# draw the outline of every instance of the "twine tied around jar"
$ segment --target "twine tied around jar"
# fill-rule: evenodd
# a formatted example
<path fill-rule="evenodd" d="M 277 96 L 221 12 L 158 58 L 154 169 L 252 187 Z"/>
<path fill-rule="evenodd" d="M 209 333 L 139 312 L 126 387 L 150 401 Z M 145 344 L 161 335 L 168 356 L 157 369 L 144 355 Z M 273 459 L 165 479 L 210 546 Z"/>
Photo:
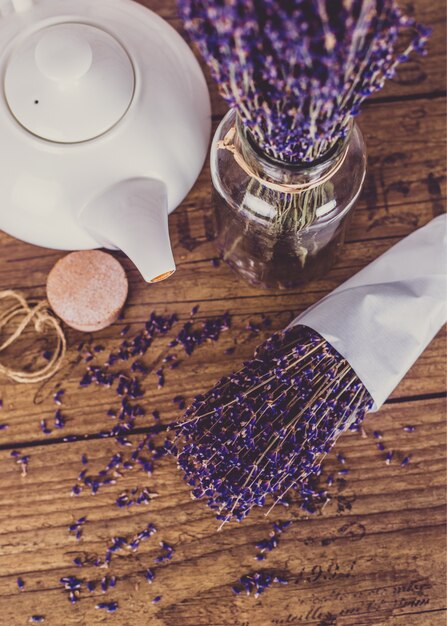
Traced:
<path fill-rule="evenodd" d="M 22 295 L 12 290 L 0 291 L 0 300 L 4 301 L 8 299 L 15 300 L 14 304 L 0 312 L 0 332 L 9 324 L 21 318 L 12 334 L 0 344 L 0 354 L 14 343 L 22 334 L 28 325 L 33 322 L 35 332 L 41 334 L 49 330 L 55 331 L 57 339 L 57 344 L 52 356 L 47 365 L 36 371 L 17 370 L 0 363 L 0 373 L 19 383 L 37 383 L 47 379 L 54 375 L 60 368 L 66 352 L 66 339 L 60 323 L 56 317 L 51 314 L 48 302 L 44 300 L 32 307 Z"/>
<path fill-rule="evenodd" d="M 269 180 L 258 175 L 250 166 L 246 161 L 238 146 L 235 143 L 236 132 L 236 127 L 232 126 L 225 135 L 224 139 L 217 142 L 217 148 L 227 150 L 232 153 L 236 162 L 250 177 L 255 179 L 262 185 L 270 189 L 281 193 L 294 194 L 298 194 L 312 189 L 324 184 L 333 177 L 343 164 L 346 158 L 348 150 L 348 145 L 345 149 L 339 160 L 323 175 L 315 180 L 304 183 L 280 183 Z"/>

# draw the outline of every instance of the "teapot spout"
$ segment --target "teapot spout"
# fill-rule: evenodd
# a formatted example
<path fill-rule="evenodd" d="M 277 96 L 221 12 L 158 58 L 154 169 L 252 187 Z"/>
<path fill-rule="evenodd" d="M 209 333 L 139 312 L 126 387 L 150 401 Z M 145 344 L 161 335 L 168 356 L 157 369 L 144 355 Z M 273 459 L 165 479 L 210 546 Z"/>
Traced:
<path fill-rule="evenodd" d="M 143 178 L 134 178 L 117 183 L 89 202 L 83 209 L 78 217 L 80 224 L 104 247 L 121 249 L 135 264 L 146 282 L 152 283 L 167 279 L 176 270 L 169 237 L 167 201 L 167 192 L 165 184 L 157 179 Z"/>

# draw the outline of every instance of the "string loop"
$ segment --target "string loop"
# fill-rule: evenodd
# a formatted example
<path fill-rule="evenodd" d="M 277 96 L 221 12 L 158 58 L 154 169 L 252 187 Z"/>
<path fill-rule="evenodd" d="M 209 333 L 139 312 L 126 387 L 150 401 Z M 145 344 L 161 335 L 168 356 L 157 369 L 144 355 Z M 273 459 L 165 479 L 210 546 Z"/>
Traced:
<path fill-rule="evenodd" d="M 14 332 L 0 344 L 0 354 L 15 342 L 22 334 L 29 324 L 33 322 L 35 333 L 41 334 L 53 330 L 57 338 L 56 348 L 49 362 L 42 368 L 36 371 L 30 372 L 23 370 L 10 368 L 0 362 L 0 373 L 12 380 L 19 383 L 38 383 L 51 377 L 59 370 L 66 353 L 66 339 L 59 320 L 50 312 L 49 303 L 45 300 L 31 306 L 21 294 L 12 290 L 0 291 L 0 298 L 2 302 L 9 300 L 15 301 L 11 306 L 0 312 L 0 333 L 11 322 L 17 322 Z"/>

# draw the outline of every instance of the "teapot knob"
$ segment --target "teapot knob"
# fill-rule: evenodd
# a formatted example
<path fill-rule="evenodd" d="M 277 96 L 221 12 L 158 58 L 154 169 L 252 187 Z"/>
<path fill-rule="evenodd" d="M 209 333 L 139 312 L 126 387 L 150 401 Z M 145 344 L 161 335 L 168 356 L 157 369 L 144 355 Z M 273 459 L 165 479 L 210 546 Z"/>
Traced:
<path fill-rule="evenodd" d="M 42 36 L 35 49 L 35 59 L 37 67 L 47 78 L 60 82 L 69 82 L 78 80 L 87 73 L 91 66 L 93 57 L 92 49 L 89 43 L 75 34 L 69 33 L 66 28 L 62 32 L 58 29 L 48 29 Z"/>

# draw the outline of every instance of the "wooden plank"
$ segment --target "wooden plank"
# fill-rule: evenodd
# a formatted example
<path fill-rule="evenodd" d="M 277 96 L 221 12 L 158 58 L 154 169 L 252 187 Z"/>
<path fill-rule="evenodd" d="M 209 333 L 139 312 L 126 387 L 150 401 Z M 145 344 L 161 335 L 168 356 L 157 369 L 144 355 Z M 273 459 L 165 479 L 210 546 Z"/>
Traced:
<path fill-rule="evenodd" d="M 153 410 L 160 410 L 163 424 L 179 418 L 180 414 L 172 400 L 175 395 L 182 394 L 188 402 L 196 395 L 212 387 L 221 376 L 237 369 L 244 360 L 251 357 L 256 346 L 275 329 L 284 328 L 297 312 L 293 298 L 285 295 L 280 303 L 274 298 L 254 298 L 255 310 L 250 299 L 240 300 L 239 311 L 234 316 L 231 330 L 222 334 L 220 342 L 203 344 L 189 359 L 180 349 L 170 350 L 168 344 L 176 334 L 175 329 L 166 337 L 157 339 L 142 361 L 152 372 L 141 381 L 145 396 L 138 402 L 145 410 L 147 416 L 136 419 L 136 427 L 146 427 Z M 75 435 L 80 436 L 109 431 L 117 422 L 106 414 L 109 409 L 119 410 L 121 400 L 113 389 L 99 389 L 95 386 L 85 389 L 80 388 L 79 383 L 88 365 L 80 359 L 75 346 L 86 336 L 71 330 L 68 335 L 72 348 L 61 372 L 48 382 L 40 385 L 21 386 L 8 382 L 1 385 L 4 408 L 0 413 L 0 423 L 8 424 L 8 429 L 0 432 L 0 445 L 15 446 L 17 442 L 49 440 Z M 413 367 L 393 394 L 392 398 L 407 397 L 442 393 L 445 389 L 444 358 L 445 333 L 441 332 Z M 118 335 L 125 322 L 86 338 L 91 351 L 99 344 L 107 349 L 97 356 L 92 363 L 102 364 L 110 351 L 117 349 L 122 340 Z M 166 354 L 177 354 L 183 363 L 174 371 L 165 370 L 166 385 L 159 390 L 156 372 Z M 232 304 L 223 298 L 216 302 L 205 302 L 198 318 L 198 325 L 227 308 L 232 309 Z M 64 430 L 53 428 L 56 407 L 52 397 L 58 388 L 64 389 L 62 412 L 67 421 Z M 249 321 L 262 322 L 261 305 L 272 321 L 272 328 L 258 333 L 246 332 Z M 146 319 L 151 309 L 149 302 L 143 307 L 137 298 L 134 306 L 130 305 L 128 319 Z M 185 320 L 192 304 L 180 305 L 172 302 L 161 310 L 180 311 Z M 48 435 L 43 434 L 39 424 L 43 418 L 52 432 Z M 34 348 L 27 352 L 27 362 L 39 357 Z M 142 328 L 141 322 L 132 324 L 131 335 Z M 130 371 L 119 363 L 114 371 Z M 235 348 L 234 354 L 224 354 L 227 348 Z M 309 304 L 316 298 L 315 294 L 308 294 Z M 42 342 L 39 347 L 41 353 L 45 346 Z"/>
<path fill-rule="evenodd" d="M 100 440 L 30 448 L 29 474 L 23 478 L 7 451 L 0 452 L 0 543 L 0 608 L 3 624 L 26 624 L 30 614 L 44 614 L 48 625 L 101 624 L 107 617 L 93 608 L 98 602 L 117 600 L 121 608 L 106 621 L 124 625 L 203 626 L 266 626 L 274 624 L 323 626 L 332 614 L 338 626 L 406 625 L 438 624 L 443 617 L 445 567 L 439 556 L 445 548 L 445 426 L 443 401 L 431 400 L 389 406 L 365 421 L 366 438 L 354 433 L 343 436 L 336 450 L 344 455 L 350 471 L 346 484 L 333 492 L 333 498 L 320 515 L 305 516 L 295 503 L 286 511 L 275 509 L 267 520 L 261 511 L 255 511 L 243 524 L 228 525 L 218 534 L 212 513 L 201 503 L 192 501 L 170 458 L 159 461 L 152 479 L 135 470 L 126 473 L 115 485 L 105 487 L 94 497 L 85 493 L 73 499 L 69 492 L 81 468 L 80 453 L 89 455 L 88 471 L 94 473 L 105 466 L 117 447 L 112 441 Z M 75 557 L 103 556 L 113 536 L 133 536 L 150 522 L 158 526 L 158 534 L 142 544 L 136 554 L 123 551 L 115 556 L 108 571 L 88 565 L 78 569 L 71 563 Z M 234 595 L 231 589 L 241 575 L 258 568 L 286 576 L 289 585 L 275 585 L 258 599 Z M 75 575 L 86 580 L 98 580 L 106 574 L 118 576 L 117 587 L 106 594 L 83 592 L 79 603 L 72 608 L 58 582 L 62 575 Z M 295 523 L 283 533 L 278 547 L 262 563 L 255 560 L 256 542 L 267 537 L 273 520 L 292 518 Z M 147 507 L 118 508 L 112 503 L 124 489 L 146 486 L 157 495 Z M 370 433 L 375 429 L 382 431 L 385 448 L 395 450 L 395 461 L 387 466 Z M 175 546 L 175 557 L 168 563 L 154 564 L 161 539 Z M 68 536 L 67 526 L 83 515 L 88 518 L 81 541 Z M 142 577 L 146 567 L 154 567 L 157 579 L 150 587 Z M 336 472 L 341 465 L 332 454 L 327 462 L 327 472 Z M 339 496 L 352 505 L 350 510 L 338 511 Z M 16 576 L 21 576 L 26 583 L 25 592 L 17 591 Z M 398 461 L 411 452 L 411 463 L 403 469 Z M 412 434 L 402 429 L 409 422 L 417 427 Z M 160 593 L 162 601 L 153 607 L 151 599 Z"/>

